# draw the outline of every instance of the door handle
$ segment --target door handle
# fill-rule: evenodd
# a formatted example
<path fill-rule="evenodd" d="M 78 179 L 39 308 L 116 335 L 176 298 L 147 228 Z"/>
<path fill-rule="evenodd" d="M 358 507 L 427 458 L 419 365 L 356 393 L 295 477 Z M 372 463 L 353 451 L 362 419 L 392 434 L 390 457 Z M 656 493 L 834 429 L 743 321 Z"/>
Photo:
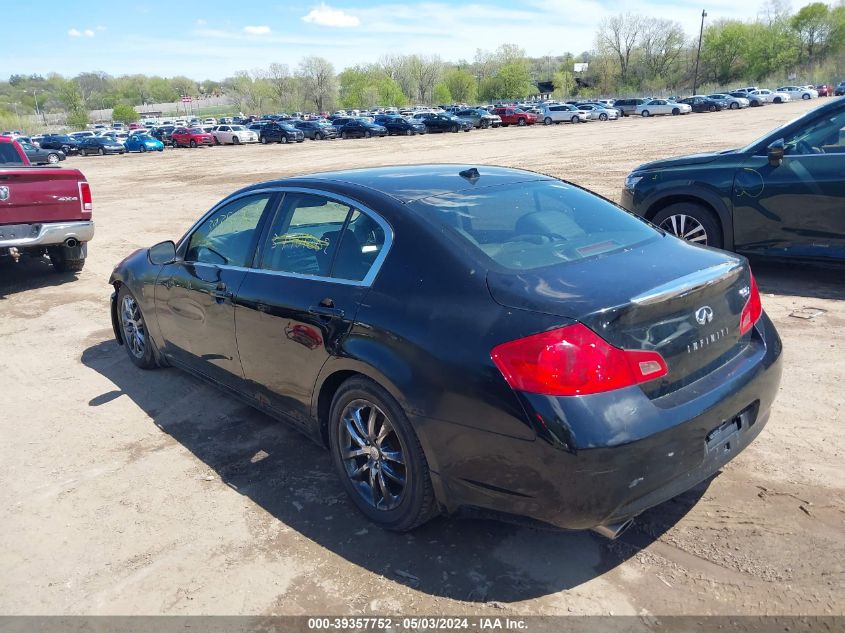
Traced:
<path fill-rule="evenodd" d="M 316 315 L 325 318 L 343 318 L 344 314 L 343 310 L 338 308 L 321 305 L 309 307 L 308 312 L 310 314 Z"/>
<path fill-rule="evenodd" d="M 210 294 L 219 302 L 223 302 L 227 299 L 233 298 L 233 293 L 227 290 L 227 285 L 223 282 L 219 282 L 214 290 L 212 290 Z"/>

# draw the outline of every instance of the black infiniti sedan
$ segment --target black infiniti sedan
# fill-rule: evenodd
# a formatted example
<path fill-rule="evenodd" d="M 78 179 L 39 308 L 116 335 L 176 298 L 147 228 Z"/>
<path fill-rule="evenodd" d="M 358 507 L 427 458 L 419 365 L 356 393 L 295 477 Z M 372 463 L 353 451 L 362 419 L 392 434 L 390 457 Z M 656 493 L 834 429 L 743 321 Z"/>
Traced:
<path fill-rule="evenodd" d="M 262 411 L 287 422 L 330 450 L 338 476 L 355 505 L 374 522 L 389 529 L 409 530 L 441 512 L 454 513 L 466 508 L 526 517 L 570 529 L 594 528 L 613 537 L 641 511 L 672 498 L 713 474 L 746 447 L 766 425 L 780 380 L 781 341 L 763 310 L 755 281 L 743 257 L 691 244 L 657 229 L 577 186 L 527 171 L 491 167 L 424 165 L 324 173 L 256 184 L 230 195 L 204 214 L 183 237 L 129 254 L 113 271 L 111 313 L 115 335 L 134 364 L 143 369 L 174 365 L 235 392 Z"/>

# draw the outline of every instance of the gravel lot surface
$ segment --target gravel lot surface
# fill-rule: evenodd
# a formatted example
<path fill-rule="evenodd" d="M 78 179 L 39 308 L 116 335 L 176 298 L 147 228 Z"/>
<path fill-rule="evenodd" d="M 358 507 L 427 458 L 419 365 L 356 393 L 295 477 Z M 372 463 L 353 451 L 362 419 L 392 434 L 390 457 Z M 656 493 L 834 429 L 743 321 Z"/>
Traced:
<path fill-rule="evenodd" d="M 814 105 L 800 102 L 745 111 L 425 136 L 280 145 L 170 150 L 157 154 L 69 159 L 65 165 L 82 168 L 93 188 L 97 231 L 85 270 L 77 276 L 52 274 L 47 260 L 0 266 L 0 390 L 6 414 L 0 430 L 0 613 L 9 614 L 698 614 L 845 614 L 845 288 L 841 270 L 755 264 L 765 307 L 784 338 L 786 371 L 770 423 L 753 445 L 704 485 L 644 514 L 621 540 L 610 543 L 590 533 L 543 532 L 488 521 L 441 518 L 408 535 L 387 534 L 364 520 L 345 499 L 326 453 L 295 432 L 177 370 L 138 371 L 113 340 L 108 310 L 108 274 L 133 249 L 180 235 L 205 209 L 236 188 L 259 180 L 320 170 L 403 163 L 444 162 L 486 163 L 532 169 L 563 177 L 615 200 L 628 170 L 647 159 L 740 146 Z M 805 306 L 824 310 L 810 321 L 789 315 Z"/>

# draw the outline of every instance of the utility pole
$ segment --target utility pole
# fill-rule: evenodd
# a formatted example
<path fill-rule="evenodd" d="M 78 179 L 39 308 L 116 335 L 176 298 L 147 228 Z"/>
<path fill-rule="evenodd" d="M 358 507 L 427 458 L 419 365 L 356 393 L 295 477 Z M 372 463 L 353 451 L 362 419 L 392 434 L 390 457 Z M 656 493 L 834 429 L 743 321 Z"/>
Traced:
<path fill-rule="evenodd" d="M 696 94 L 697 82 L 699 66 L 700 57 L 703 35 L 703 30 L 704 18 L 708 16 L 706 10 L 702 10 L 701 19 L 700 35 L 699 40 L 694 74 L 694 78 L 692 92 L 694 96 Z"/>

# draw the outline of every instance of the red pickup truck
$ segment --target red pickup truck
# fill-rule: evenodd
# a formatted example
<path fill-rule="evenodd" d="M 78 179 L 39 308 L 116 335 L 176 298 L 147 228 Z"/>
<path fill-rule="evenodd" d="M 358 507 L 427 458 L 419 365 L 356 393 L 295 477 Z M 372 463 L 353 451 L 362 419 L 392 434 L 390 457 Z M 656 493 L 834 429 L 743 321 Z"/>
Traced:
<path fill-rule="evenodd" d="M 498 107 L 493 110 L 494 114 L 499 115 L 502 121 L 502 126 L 505 127 L 509 125 L 517 125 L 522 126 L 535 124 L 538 119 L 537 115 L 525 111 L 517 107 Z"/>
<path fill-rule="evenodd" d="M 16 261 L 24 254 L 34 257 L 48 256 L 56 272 L 73 272 L 82 270 L 87 253 L 87 242 L 93 238 L 92 201 L 90 186 L 80 170 L 51 167 L 32 167 L 19 144 L 9 137 L 0 136 L 0 257 L 11 257 Z"/>

